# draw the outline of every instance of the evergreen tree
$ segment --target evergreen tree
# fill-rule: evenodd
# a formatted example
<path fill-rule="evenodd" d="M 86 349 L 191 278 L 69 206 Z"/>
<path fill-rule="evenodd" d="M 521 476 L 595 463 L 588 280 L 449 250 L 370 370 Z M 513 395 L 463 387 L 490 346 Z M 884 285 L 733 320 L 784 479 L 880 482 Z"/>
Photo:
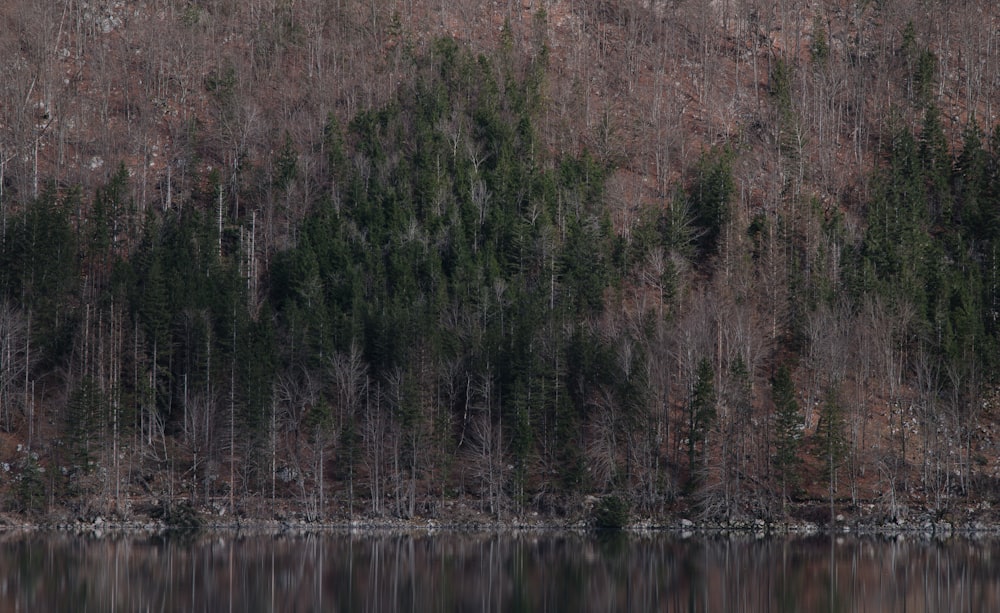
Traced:
<path fill-rule="evenodd" d="M 730 203 L 735 191 L 731 168 L 731 153 L 724 149 L 714 149 L 702 153 L 694 170 L 694 176 L 692 184 L 688 191 L 688 207 L 693 217 L 694 224 L 698 227 L 699 233 L 696 239 L 699 250 L 704 254 L 712 254 L 718 251 L 720 235 L 730 216 Z"/>
<path fill-rule="evenodd" d="M 696 378 L 688 405 L 688 464 L 692 484 L 695 480 L 697 460 L 707 452 L 704 446 L 707 442 L 709 429 L 716 416 L 716 398 L 714 382 L 714 370 L 708 358 L 702 358 L 697 365 Z"/>
<path fill-rule="evenodd" d="M 828 483 L 829 499 L 831 511 L 831 520 L 833 519 L 834 497 L 838 487 L 838 474 L 848 451 L 843 411 L 838 392 L 832 385 L 827 391 L 822 407 L 816 434 L 817 440 L 816 454 L 823 463 Z"/>
<path fill-rule="evenodd" d="M 926 195 L 919 164 L 917 144 L 911 133 L 905 130 L 896 131 L 889 154 L 888 168 L 877 180 L 875 191 L 868 212 L 868 223 L 863 248 L 864 265 L 867 277 L 864 289 L 878 289 L 895 302 L 901 298 L 910 304 L 922 307 L 927 304 L 925 285 L 925 267 L 931 243 Z"/>
<path fill-rule="evenodd" d="M 107 402 L 91 377 L 87 376 L 74 388 L 68 401 L 63 430 L 72 470 L 71 477 L 90 473 L 94 467 L 95 452 L 101 448 L 102 422 L 101 409 Z"/>
<path fill-rule="evenodd" d="M 795 395 L 795 390 L 790 370 L 786 365 L 781 365 L 772 381 L 772 397 L 775 407 L 775 451 L 772 457 L 772 462 L 781 482 L 782 497 L 786 500 L 789 487 L 796 488 L 798 480 L 798 471 L 800 463 L 798 453 L 801 437 L 802 416 Z"/>
<path fill-rule="evenodd" d="M 78 248 L 68 215 L 78 204 L 78 193 L 73 191 L 61 196 L 51 184 L 38 198 L 12 219 L 0 251 L 0 283 L 11 301 L 27 313 L 30 320 L 32 341 L 40 348 L 39 353 L 50 366 L 70 352 L 75 325 L 78 323 L 72 308 L 76 302 L 74 294 L 79 276 Z"/>
<path fill-rule="evenodd" d="M 951 178 L 952 174 L 952 163 L 939 111 L 933 103 L 925 109 L 922 129 L 920 135 L 918 156 L 920 165 L 920 172 L 925 186 L 928 209 L 932 220 L 949 225 L 951 224 L 952 206 Z"/>
<path fill-rule="evenodd" d="M 956 162 L 954 176 L 954 194 L 959 221 L 967 235 L 981 245 L 996 233 L 996 221 L 990 209 L 989 155 L 983 146 L 982 132 L 973 119 L 964 129 L 962 150 Z"/>

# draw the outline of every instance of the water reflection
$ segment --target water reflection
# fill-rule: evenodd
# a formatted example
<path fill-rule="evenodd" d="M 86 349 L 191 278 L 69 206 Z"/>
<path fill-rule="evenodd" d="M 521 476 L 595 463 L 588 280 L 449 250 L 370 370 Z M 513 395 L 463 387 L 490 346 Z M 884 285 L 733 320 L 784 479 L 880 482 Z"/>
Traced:
<path fill-rule="evenodd" d="M 195 537 L 122 537 L 84 538 L 61 534 L 7 534 L 0 537 L 0 611 L 650 611 L 969 611 L 1000 610 L 1000 570 L 997 565 L 998 542 L 958 539 L 942 542 L 918 539 L 895 540 L 816 537 L 803 539 L 683 538 L 669 534 L 596 538 L 585 535 L 556 533 L 506 534 L 430 534 L 268 536 L 202 535 Z"/>

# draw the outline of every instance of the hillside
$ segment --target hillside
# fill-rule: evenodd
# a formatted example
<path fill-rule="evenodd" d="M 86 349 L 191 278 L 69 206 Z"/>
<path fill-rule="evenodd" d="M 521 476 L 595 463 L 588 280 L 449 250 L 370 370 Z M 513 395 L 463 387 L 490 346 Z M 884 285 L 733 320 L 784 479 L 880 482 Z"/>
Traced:
<path fill-rule="evenodd" d="M 1000 124 L 995 117 L 1000 81 L 1000 10 L 990 3 L 862 2 L 671 2 L 363 3 L 322 0 L 39 2 L 12 0 L 0 8 L 0 167 L 2 222 L 0 341 L 0 456 L 4 505 L 13 513 L 133 516 L 173 508 L 177 502 L 249 517 L 445 516 L 459 504 L 488 516 L 571 515 L 592 495 L 621 500 L 637 515 L 695 514 L 706 519 L 775 518 L 829 501 L 845 510 L 890 520 L 916 513 L 948 518 L 988 509 L 998 494 L 997 402 L 1000 281 Z"/>

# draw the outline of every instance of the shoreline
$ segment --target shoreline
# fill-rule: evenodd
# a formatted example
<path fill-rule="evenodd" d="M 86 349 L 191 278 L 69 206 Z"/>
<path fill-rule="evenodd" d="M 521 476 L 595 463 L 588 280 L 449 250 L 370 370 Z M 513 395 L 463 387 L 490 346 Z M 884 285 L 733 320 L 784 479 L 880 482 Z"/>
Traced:
<path fill-rule="evenodd" d="M 874 538 L 898 538 L 917 537 L 925 539 L 946 540 L 954 538 L 1000 538 L 1000 523 L 975 519 L 961 523 L 948 521 L 925 521 L 882 523 L 855 521 L 840 517 L 834 525 L 795 520 L 767 521 L 760 519 L 726 522 L 697 522 L 683 518 L 667 520 L 636 519 L 616 530 L 599 530 L 586 520 L 547 520 L 515 518 L 508 520 L 464 520 L 363 518 L 332 521 L 310 521 L 299 519 L 269 519 L 241 518 L 235 521 L 220 521 L 210 517 L 201 517 L 198 524 L 180 526 L 149 518 L 136 518 L 128 520 L 109 520 L 102 517 L 70 520 L 63 518 L 32 520 L 21 517 L 7 515 L 0 517 L 0 534 L 31 533 L 67 534 L 99 538 L 116 535 L 223 534 L 274 536 L 298 536 L 332 534 L 372 535 L 385 534 L 528 534 L 556 533 L 598 536 L 617 533 L 630 536 L 669 534 L 682 538 L 751 537 L 756 539 L 779 538 L 803 538 L 820 536 Z"/>
<path fill-rule="evenodd" d="M 428 534 L 460 533 L 481 534 L 555 533 L 593 535 L 619 532 L 632 535 L 671 534 L 681 537 L 746 536 L 756 538 L 795 538 L 822 535 L 891 538 L 913 536 L 940 539 L 964 536 L 1000 538 L 1000 513 L 987 501 L 967 501 L 946 511 L 937 511 L 918 505 L 898 505 L 893 516 L 874 503 L 842 501 L 832 507 L 827 502 L 810 499 L 788 502 L 781 517 L 708 518 L 683 503 L 644 513 L 618 509 L 608 513 L 616 496 L 586 496 L 575 504 L 565 504 L 561 511 L 495 515 L 459 499 L 442 505 L 434 512 L 407 518 L 356 512 L 351 515 L 345 507 L 333 507 L 324 519 L 284 504 L 252 509 L 237 505 L 235 514 L 226 506 L 212 503 L 195 505 L 186 500 L 129 499 L 121 515 L 110 509 L 54 507 L 36 514 L 13 511 L 0 512 L 0 533 L 39 532 L 101 536 L 111 534 L 219 533 L 272 535 L 413 533 Z"/>

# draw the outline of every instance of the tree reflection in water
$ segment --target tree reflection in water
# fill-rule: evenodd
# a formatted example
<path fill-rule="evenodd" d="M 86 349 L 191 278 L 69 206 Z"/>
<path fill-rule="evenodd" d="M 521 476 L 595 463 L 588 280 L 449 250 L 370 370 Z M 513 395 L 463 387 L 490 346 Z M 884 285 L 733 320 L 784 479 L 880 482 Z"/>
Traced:
<path fill-rule="evenodd" d="M 0 541 L 0 611 L 630 611 L 831 611 L 848 610 L 967 611 L 1000 610 L 999 541 L 957 538 L 949 540 L 822 537 L 759 540 L 747 537 L 683 537 L 670 533 L 597 537 L 574 533 L 540 532 L 494 534 L 440 533 L 328 533 L 293 536 L 216 533 L 171 537 L 107 536 L 100 538 L 40 533 L 6 533 Z"/>

